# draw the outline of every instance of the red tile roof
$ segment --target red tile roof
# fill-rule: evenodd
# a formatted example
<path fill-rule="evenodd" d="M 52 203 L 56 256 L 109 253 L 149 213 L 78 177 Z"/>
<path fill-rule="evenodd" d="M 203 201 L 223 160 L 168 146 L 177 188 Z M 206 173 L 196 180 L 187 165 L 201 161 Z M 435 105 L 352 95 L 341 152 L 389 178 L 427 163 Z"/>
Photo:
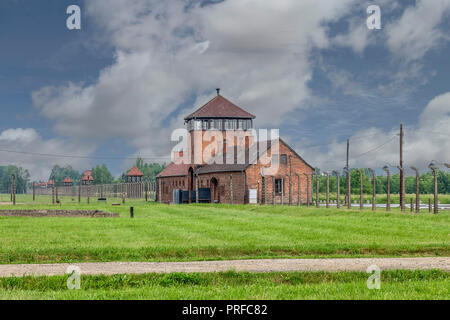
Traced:
<path fill-rule="evenodd" d="M 135 166 L 132 168 L 131 168 L 127 175 L 128 176 L 144 176 L 142 172 Z"/>
<path fill-rule="evenodd" d="M 71 181 L 70 177 L 66 177 L 64 181 L 64 183 L 72 183 L 72 179 Z"/>
<path fill-rule="evenodd" d="M 245 111 L 225 98 L 220 95 L 218 95 L 206 104 L 193 113 L 186 117 L 185 120 L 189 120 L 195 118 L 233 118 L 250 119 L 254 119 L 255 116 Z"/>
<path fill-rule="evenodd" d="M 41 181 L 40 186 L 47 186 L 47 183 L 46 182 L 42 182 Z"/>
<path fill-rule="evenodd" d="M 82 179 L 84 181 L 88 181 L 86 180 L 93 181 L 94 180 L 92 176 L 83 176 Z"/>
<path fill-rule="evenodd" d="M 160 173 L 157 176 L 157 178 L 162 177 L 171 177 L 184 176 L 188 175 L 189 169 L 191 166 L 187 164 L 180 164 L 178 165 L 172 162 Z"/>
<path fill-rule="evenodd" d="M 48 185 L 52 185 L 53 184 L 53 180 L 49 180 Z"/>

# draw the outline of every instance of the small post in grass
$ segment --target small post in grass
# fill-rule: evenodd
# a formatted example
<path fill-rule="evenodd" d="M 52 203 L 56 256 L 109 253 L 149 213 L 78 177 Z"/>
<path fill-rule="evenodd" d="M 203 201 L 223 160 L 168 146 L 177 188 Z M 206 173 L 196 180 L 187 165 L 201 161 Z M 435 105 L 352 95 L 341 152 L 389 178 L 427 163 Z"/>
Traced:
<path fill-rule="evenodd" d="M 410 200 L 410 212 L 413 212 L 414 210 L 414 200 L 412 197 Z"/>
<path fill-rule="evenodd" d="M 133 218 L 134 218 L 134 207 L 130 207 L 130 217 Z"/>
<path fill-rule="evenodd" d="M 432 213 L 432 202 L 430 197 L 428 200 L 429 213 Z"/>

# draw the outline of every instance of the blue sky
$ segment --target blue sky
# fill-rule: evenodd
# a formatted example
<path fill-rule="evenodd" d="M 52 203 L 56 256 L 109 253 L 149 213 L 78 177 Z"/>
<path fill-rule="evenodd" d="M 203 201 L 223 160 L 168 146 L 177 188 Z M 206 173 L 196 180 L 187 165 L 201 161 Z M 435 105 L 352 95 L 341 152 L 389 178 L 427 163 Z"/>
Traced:
<path fill-rule="evenodd" d="M 311 164 L 329 170 L 343 167 L 346 139 L 351 138 L 351 166 L 380 167 L 397 161 L 398 140 L 393 140 L 375 151 L 362 155 L 392 139 L 401 123 L 405 124 L 406 162 L 423 168 L 433 159 L 449 161 L 450 109 L 450 40 L 450 0 L 424 1 L 343 1 L 281 0 L 277 2 L 260 0 L 192 1 L 165 1 L 139 0 L 131 2 L 115 0 L 72 1 L 58 0 L 44 1 L 2 0 L 0 7 L 0 150 L 25 151 L 35 155 L 22 155 L 0 151 L 0 165 L 14 163 L 29 168 L 34 179 L 46 179 L 52 164 L 70 164 L 79 170 L 105 162 L 115 175 L 129 167 L 138 154 L 150 161 L 164 161 L 171 151 L 170 132 L 183 125 L 182 118 L 214 96 L 216 87 L 221 87 L 223 95 L 257 116 L 257 126 L 264 128 L 280 128 L 282 136 Z M 73 4 L 80 5 L 82 14 L 82 30 L 66 29 L 66 8 Z M 366 9 L 370 3 L 381 7 L 382 30 L 368 30 Z M 45 157 L 35 153 L 84 155 L 102 159 Z"/>

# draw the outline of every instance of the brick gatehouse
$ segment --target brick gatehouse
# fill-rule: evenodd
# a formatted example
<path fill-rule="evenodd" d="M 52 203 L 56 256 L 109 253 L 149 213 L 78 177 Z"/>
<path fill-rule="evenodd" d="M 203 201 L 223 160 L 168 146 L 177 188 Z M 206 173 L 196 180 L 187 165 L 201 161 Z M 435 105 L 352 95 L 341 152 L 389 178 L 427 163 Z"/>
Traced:
<path fill-rule="evenodd" d="M 266 152 L 259 151 L 258 161 L 249 162 L 249 147 L 252 137 L 249 130 L 253 128 L 253 122 L 255 116 L 245 111 L 220 95 L 218 90 L 218 95 L 198 110 L 185 118 L 185 123 L 190 134 L 191 146 L 190 150 L 180 152 L 177 156 L 182 157 L 184 152 L 191 152 L 191 160 L 198 159 L 192 164 L 176 164 L 172 162 L 157 176 L 156 191 L 156 201 L 164 203 L 180 203 L 207 202 L 231 204 L 246 204 L 250 203 L 275 204 L 298 204 L 299 200 L 303 203 L 312 199 L 312 175 L 315 170 L 281 139 L 268 142 Z M 195 152 L 195 141 L 203 146 L 203 150 L 208 147 L 209 142 L 204 142 L 202 138 L 210 130 L 223 133 L 223 151 L 220 155 L 226 164 L 209 164 L 202 153 Z M 277 172 L 272 172 L 270 176 L 261 174 L 264 167 L 260 160 L 262 155 L 273 158 L 274 143 L 278 143 L 279 151 L 277 155 L 279 164 Z M 237 139 L 230 140 L 225 138 L 230 131 L 235 132 L 245 132 L 245 142 L 241 142 L 240 147 L 245 143 L 245 161 L 237 161 L 236 157 Z M 226 161 L 227 153 L 234 155 L 234 162 Z M 235 149 L 230 153 L 231 148 Z"/>

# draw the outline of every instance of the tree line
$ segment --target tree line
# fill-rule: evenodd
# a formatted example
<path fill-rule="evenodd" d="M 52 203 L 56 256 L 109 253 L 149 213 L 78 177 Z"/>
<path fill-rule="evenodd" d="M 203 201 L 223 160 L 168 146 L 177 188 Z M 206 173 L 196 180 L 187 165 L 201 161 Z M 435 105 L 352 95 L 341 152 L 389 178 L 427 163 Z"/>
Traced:
<path fill-rule="evenodd" d="M 30 173 L 28 170 L 18 166 L 12 165 L 0 166 L 0 193 L 10 193 L 11 191 L 12 175 L 14 174 L 16 178 L 16 193 L 21 194 L 26 193 L 28 188 L 31 188 L 34 181 L 31 181 Z M 42 180 L 47 183 L 48 181 L 53 180 L 58 186 L 62 186 L 65 179 L 69 177 L 72 181 L 74 185 L 78 185 L 83 176 L 83 172 L 79 172 L 69 165 L 64 166 L 54 165 L 49 176 L 45 179 Z M 122 173 L 119 178 L 114 178 L 114 177 L 105 164 L 95 166 L 91 169 L 92 171 L 93 184 L 112 184 L 125 182 L 128 171 Z M 138 158 L 135 164 L 142 172 L 144 174 L 143 181 L 148 182 L 155 181 L 157 175 L 165 168 L 165 164 L 151 163 L 145 163 L 142 158 Z"/>
<path fill-rule="evenodd" d="M 419 185 L 420 194 L 430 194 L 434 193 L 434 176 L 431 171 L 422 174 L 419 179 L 420 187 Z M 446 194 L 450 193 L 450 174 L 443 171 L 437 171 L 438 191 L 441 194 Z M 356 169 L 351 170 L 350 185 L 352 194 L 360 194 L 360 172 Z M 367 170 L 363 170 L 363 194 L 372 194 L 373 187 L 372 184 L 372 176 Z M 387 191 L 387 175 L 377 175 L 376 182 L 376 194 L 385 194 Z M 414 194 L 416 191 L 416 176 L 405 176 L 405 194 Z M 391 177 L 391 181 L 390 185 L 391 193 L 400 193 L 400 174 L 393 174 Z M 336 176 L 330 174 L 330 192 L 337 192 L 337 180 Z M 326 193 L 326 176 L 320 176 L 320 180 L 319 193 Z M 342 193 L 346 192 L 346 175 L 344 174 L 340 176 L 340 189 Z M 314 183 L 313 188 L 316 189 L 316 184 Z"/>

